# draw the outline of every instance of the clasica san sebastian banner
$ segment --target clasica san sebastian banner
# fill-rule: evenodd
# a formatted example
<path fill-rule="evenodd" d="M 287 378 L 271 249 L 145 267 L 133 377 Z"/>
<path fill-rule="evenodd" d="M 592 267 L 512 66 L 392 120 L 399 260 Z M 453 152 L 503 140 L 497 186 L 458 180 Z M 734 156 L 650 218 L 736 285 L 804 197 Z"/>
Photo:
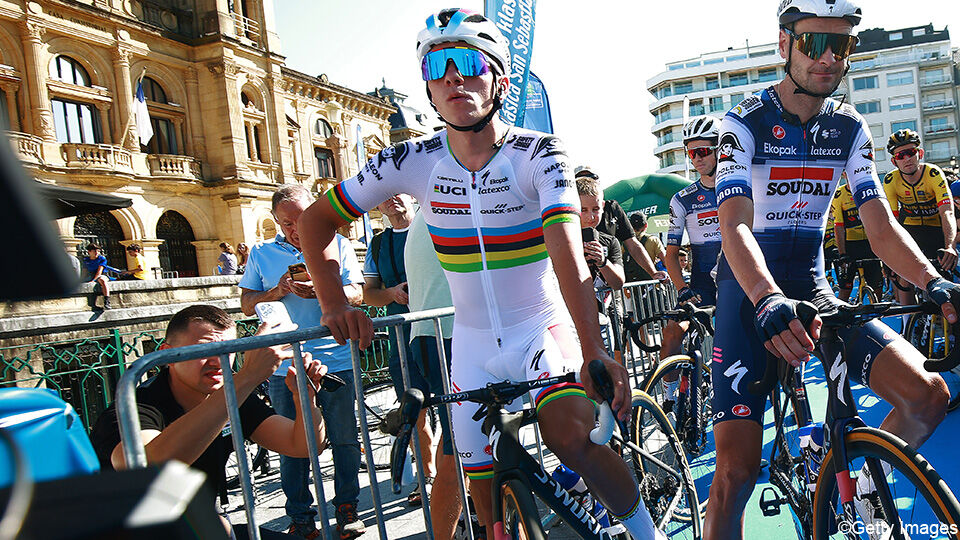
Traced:
<path fill-rule="evenodd" d="M 485 15 L 494 22 L 509 41 L 511 56 L 510 86 L 500 113 L 502 119 L 513 125 L 522 126 L 525 106 L 525 92 L 528 83 L 534 33 L 535 8 L 536 0 L 485 0 Z"/>

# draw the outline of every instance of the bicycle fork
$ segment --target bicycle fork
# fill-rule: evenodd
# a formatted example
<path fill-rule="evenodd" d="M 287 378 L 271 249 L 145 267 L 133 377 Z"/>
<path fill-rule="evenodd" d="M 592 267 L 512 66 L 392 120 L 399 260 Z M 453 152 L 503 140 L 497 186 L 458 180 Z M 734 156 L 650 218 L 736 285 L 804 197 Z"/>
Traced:
<path fill-rule="evenodd" d="M 536 410 L 526 409 L 518 412 L 492 411 L 487 415 L 483 428 L 488 437 L 494 469 L 492 489 L 492 506 L 494 519 L 500 520 L 493 525 L 494 540 L 502 540 L 507 537 L 502 520 L 503 512 L 503 494 L 500 486 L 510 480 L 517 480 L 534 493 L 559 517 L 582 538 L 592 540 L 613 540 L 610 534 L 605 531 L 589 511 L 555 481 L 542 465 L 532 458 L 519 440 L 519 431 L 522 426 L 536 421 Z"/>

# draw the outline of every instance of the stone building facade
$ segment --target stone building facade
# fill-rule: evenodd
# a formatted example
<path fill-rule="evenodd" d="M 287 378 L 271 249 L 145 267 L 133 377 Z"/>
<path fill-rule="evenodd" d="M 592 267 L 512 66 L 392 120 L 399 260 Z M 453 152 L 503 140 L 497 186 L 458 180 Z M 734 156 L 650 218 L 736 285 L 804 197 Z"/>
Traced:
<path fill-rule="evenodd" d="M 234 244 L 272 238 L 277 230 L 270 213 L 270 196 L 279 183 L 299 183 L 318 193 L 358 171 L 358 163 L 390 143 L 390 116 L 396 109 L 386 96 L 369 95 L 287 67 L 275 26 L 272 0 L 64 0 L 22 1 L 0 0 L 0 121 L 23 164 L 40 181 L 132 198 L 133 206 L 112 212 L 59 220 L 56 225 L 69 250 L 93 241 L 104 244 L 110 265 L 126 268 L 125 244 L 142 244 L 149 269 L 176 270 L 181 277 L 213 274 L 222 241 Z M 146 144 L 140 144 L 134 111 L 138 80 L 142 85 L 154 135 Z M 343 232 L 354 238 L 363 233 L 354 227 Z M 363 156 L 358 156 L 358 136 L 363 139 Z"/>

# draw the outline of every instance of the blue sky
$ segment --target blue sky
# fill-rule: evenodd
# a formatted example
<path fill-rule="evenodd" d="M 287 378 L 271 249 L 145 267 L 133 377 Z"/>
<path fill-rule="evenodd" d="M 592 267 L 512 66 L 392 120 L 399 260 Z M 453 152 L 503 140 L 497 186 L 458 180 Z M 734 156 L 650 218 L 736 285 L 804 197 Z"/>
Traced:
<path fill-rule="evenodd" d="M 656 141 L 649 131 L 653 120 L 647 109 L 652 98 L 645 88 L 645 81 L 664 69 L 666 63 L 729 47 L 775 42 L 777 35 L 776 8 L 780 1 L 764 0 L 663 2 L 539 0 L 537 10 L 532 67 L 545 83 L 550 98 L 556 133 L 563 139 L 574 163 L 589 162 L 607 183 L 655 171 L 658 165 L 652 152 Z M 327 74 L 332 82 L 366 92 L 378 88 L 385 77 L 387 85 L 410 96 L 409 102 L 420 109 L 429 110 L 415 54 L 416 36 L 428 15 L 451 4 L 422 0 L 275 0 L 276 22 L 288 66 L 313 75 Z M 960 4 L 957 0 L 861 0 L 865 18 L 859 29 L 881 27 L 889 29 L 933 23 L 937 31 L 946 26 L 960 32 Z M 458 2 L 461 7 L 483 12 L 482 0 Z M 951 36 L 954 47 L 960 46 L 959 32 Z"/>

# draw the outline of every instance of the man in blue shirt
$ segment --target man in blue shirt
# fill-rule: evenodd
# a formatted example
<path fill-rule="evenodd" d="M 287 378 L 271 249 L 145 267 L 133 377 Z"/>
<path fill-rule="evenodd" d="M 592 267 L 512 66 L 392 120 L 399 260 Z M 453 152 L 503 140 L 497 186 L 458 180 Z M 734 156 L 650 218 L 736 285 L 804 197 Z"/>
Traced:
<path fill-rule="evenodd" d="M 309 191 L 301 185 L 283 185 L 278 188 L 272 199 L 273 216 L 283 232 L 273 240 L 259 244 L 251 250 L 240 285 L 242 312 L 253 315 L 255 305 L 261 302 L 280 301 L 285 305 L 293 322 L 301 328 L 319 326 L 322 313 L 311 281 L 296 281 L 289 275 L 288 266 L 304 262 L 297 227 L 298 216 L 315 200 Z M 320 393 L 320 401 L 329 439 L 333 449 L 335 492 L 332 502 L 336 508 L 337 523 L 341 538 L 351 538 L 363 534 L 364 527 L 357 514 L 359 487 L 360 448 L 357 437 L 357 421 L 354 408 L 355 396 L 349 346 L 340 346 L 331 338 L 306 341 L 303 349 L 348 383 L 336 391 Z M 308 488 L 309 460 L 281 456 L 281 486 L 287 499 L 285 509 L 292 522 L 289 533 L 312 539 L 320 535 L 313 520 L 316 513 L 311 507 L 312 497 Z M 336 242 L 340 251 L 340 277 L 344 292 L 352 304 L 359 305 L 362 297 L 362 271 L 349 240 L 337 234 Z M 285 362 L 269 380 L 269 393 L 272 405 L 279 414 L 290 417 L 295 411 L 292 395 L 282 378 L 289 364 Z"/>
<path fill-rule="evenodd" d="M 104 302 L 103 309 L 110 309 L 110 304 L 108 284 L 109 279 L 106 273 L 107 261 L 104 255 L 100 254 L 100 248 L 96 243 L 92 243 L 87 246 L 88 257 L 83 258 L 83 266 L 88 273 L 89 281 L 99 283 L 104 297 Z M 94 308 L 96 300 L 94 295 L 93 304 Z"/>

